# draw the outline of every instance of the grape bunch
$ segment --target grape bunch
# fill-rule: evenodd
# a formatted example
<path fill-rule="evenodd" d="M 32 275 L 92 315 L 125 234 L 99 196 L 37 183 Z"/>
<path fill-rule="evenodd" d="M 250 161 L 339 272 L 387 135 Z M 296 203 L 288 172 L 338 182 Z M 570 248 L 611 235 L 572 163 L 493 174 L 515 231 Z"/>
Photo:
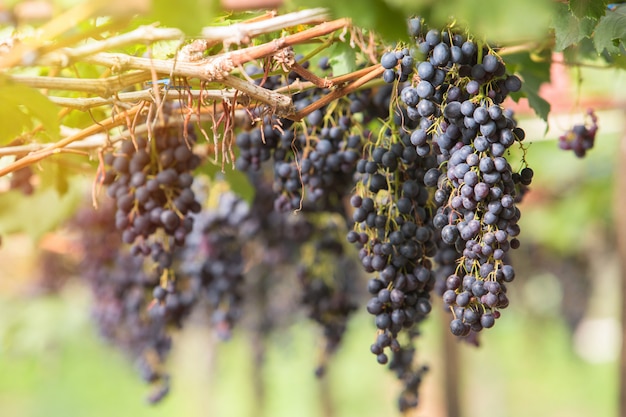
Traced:
<path fill-rule="evenodd" d="M 521 88 L 521 79 L 506 73 L 506 67 L 493 49 L 477 45 L 473 40 L 451 30 L 426 30 L 420 18 L 408 22 L 413 44 L 381 55 L 382 79 L 390 85 L 388 106 L 390 110 L 377 139 L 368 144 L 363 158 L 356 164 L 360 178 L 352 198 L 354 229 L 348 235 L 348 241 L 356 245 L 365 271 L 378 274 L 367 284 L 372 297 L 367 304 L 367 311 L 374 315 L 378 329 L 376 340 L 371 349 L 380 364 L 388 363 L 387 347 L 393 352 L 415 352 L 410 346 L 416 333 L 411 330 L 423 320 L 431 309 L 430 294 L 436 286 L 453 316 L 450 327 L 453 334 L 462 337 L 492 326 L 501 309 L 508 306 L 505 284 L 514 279 L 514 270 L 506 261 L 507 250 L 518 247 L 520 213 L 516 206 L 532 179 L 533 171 L 527 167 L 516 173 L 505 158 L 508 148 L 524 139 L 524 132 L 517 126 L 512 113 L 501 106 L 507 95 Z M 412 388 L 401 395 L 400 409 L 417 404 L 416 385 L 407 384 Z M 412 375 L 415 381 L 420 374 L 409 360 L 403 375 Z M 438 263 L 435 269 L 443 282 L 436 284 L 432 260 Z M 400 343 L 399 335 L 407 334 L 408 343 Z"/>
<path fill-rule="evenodd" d="M 432 231 L 428 224 L 430 213 L 427 207 L 429 192 L 422 182 L 426 166 L 435 163 L 434 158 L 419 158 L 408 134 L 391 131 L 389 135 L 384 135 L 378 143 L 372 145 L 365 159 L 359 161 L 357 168 L 361 178 L 350 201 L 354 209 L 353 213 L 354 229 L 348 235 L 348 241 L 356 245 L 359 250 L 359 257 L 366 272 L 376 272 L 377 276 L 369 281 L 368 290 L 373 296 L 367 304 L 368 312 L 376 316 L 376 325 L 379 330 L 378 340 L 370 347 L 380 363 L 387 363 L 388 357 L 384 350 L 388 347 L 395 351 L 398 345 L 397 336 L 400 331 L 424 319 L 431 309 L 429 293 L 435 283 L 430 258 L 436 251 Z"/>
<path fill-rule="evenodd" d="M 399 96 L 409 119 L 419 123 L 419 128 L 411 130 L 410 139 L 419 155 L 436 155 L 437 164 L 426 172 L 423 178 L 424 186 L 437 188 L 431 197 L 435 210 L 431 223 L 438 235 L 439 249 L 436 257 L 448 266 L 442 297 L 454 316 L 450 325 L 453 335 L 462 336 L 493 326 L 500 309 L 508 307 L 505 284 L 513 280 L 516 273 L 506 259 L 507 250 L 518 247 L 520 213 L 516 206 L 533 177 L 533 170 L 527 167 L 516 173 L 505 158 L 509 147 L 524 140 L 524 131 L 517 126 L 512 113 L 500 106 L 508 94 L 521 89 L 521 81 L 517 76 L 506 74 L 506 67 L 495 51 L 451 30 L 427 29 L 418 17 L 409 22 L 410 34 L 415 43 L 415 47 L 384 53 L 380 62 L 387 70 L 401 75 L 387 78 L 399 83 L 405 78 L 411 82 L 399 86 Z M 422 59 L 415 62 L 413 72 L 408 71 L 413 52 L 421 54 Z M 453 271 L 448 267 L 452 264 L 456 265 Z"/>
<path fill-rule="evenodd" d="M 273 165 L 274 190 L 277 194 L 275 206 L 278 211 L 290 211 L 299 209 L 312 210 L 323 210 L 340 205 L 338 201 L 353 188 L 353 172 L 362 150 L 363 144 L 368 133 L 355 126 L 355 114 L 360 114 L 362 118 L 368 109 L 367 104 L 370 100 L 368 91 L 354 93 L 334 104 L 331 113 L 328 105 L 309 114 L 303 122 L 295 123 L 290 120 L 273 116 L 265 116 L 260 124 L 249 131 L 240 132 L 235 139 L 240 152 L 235 166 L 240 170 L 252 173 L 259 170 L 262 162 L 271 160 Z M 330 92 L 326 89 L 314 88 L 293 95 L 295 109 L 302 109 Z M 270 77 L 265 80 L 264 86 L 274 89 L 282 86 L 281 79 L 288 85 L 296 81 L 298 75 L 292 71 L 282 78 Z M 320 66 L 325 72 L 329 68 L 325 60 L 320 60 Z M 262 72 L 259 68 L 251 67 L 250 74 L 256 74 Z M 303 66 L 308 68 L 308 62 L 303 62 Z"/>
<path fill-rule="evenodd" d="M 230 191 L 221 194 L 216 205 L 194 216 L 196 224 L 187 244 L 177 257 L 180 263 L 179 270 L 189 281 L 189 285 L 194 298 L 202 298 L 211 313 L 211 322 L 218 336 L 224 340 L 229 339 L 234 325 L 241 315 L 241 307 L 243 296 L 243 275 L 244 261 L 242 253 L 243 243 L 241 230 L 249 219 L 250 206 Z"/>
<path fill-rule="evenodd" d="M 120 231 L 116 229 L 114 219 L 116 208 L 112 199 L 101 201 L 99 209 L 95 211 L 90 207 L 79 212 L 71 224 L 78 231 L 78 244 L 83 254 L 80 269 L 83 277 L 89 285 L 93 294 L 92 316 L 103 339 L 124 351 L 135 363 L 143 379 L 155 387 L 148 399 L 150 403 L 158 402 L 169 390 L 169 376 L 163 367 L 170 352 L 172 344 L 169 328 L 180 322 L 187 311 L 180 304 L 174 309 L 170 297 L 165 304 L 155 304 L 153 300 L 153 288 L 159 284 L 159 277 L 151 270 L 145 268 L 143 256 L 133 255 L 127 246 L 122 244 Z"/>
<path fill-rule="evenodd" d="M 305 242 L 301 244 L 297 269 L 297 276 L 302 289 L 301 303 L 308 311 L 308 316 L 322 326 L 326 345 L 323 357 L 316 371 L 316 375 L 320 376 L 324 374 L 327 360 L 337 349 L 340 345 L 350 317 L 357 309 L 357 304 L 356 300 L 358 275 L 354 260 L 346 255 L 344 245 L 343 232 L 345 224 L 341 216 L 331 216 L 326 221 L 322 215 L 317 221 L 314 234 Z"/>
<path fill-rule="evenodd" d="M 186 237 L 193 228 L 193 219 L 189 214 L 198 212 L 201 208 L 191 187 L 194 179 L 192 171 L 200 165 L 200 158 L 194 154 L 191 148 L 195 140 L 193 129 L 186 130 L 179 127 L 157 127 L 152 138 L 140 136 L 122 141 L 121 146 L 104 155 L 104 162 L 107 168 L 102 178 L 102 183 L 107 186 L 107 194 L 116 201 L 115 225 L 122 233 L 123 243 L 133 244 L 132 250 L 134 254 L 150 255 L 162 270 L 169 268 L 173 260 L 172 253 L 174 248 L 184 245 Z"/>
<path fill-rule="evenodd" d="M 581 158 L 585 156 L 587 151 L 593 147 L 598 126 L 597 123 L 597 117 L 591 108 L 587 112 L 587 116 L 590 121 L 590 126 L 587 124 L 577 124 L 560 136 L 558 142 L 560 149 L 567 150 L 572 150 L 576 156 Z"/>

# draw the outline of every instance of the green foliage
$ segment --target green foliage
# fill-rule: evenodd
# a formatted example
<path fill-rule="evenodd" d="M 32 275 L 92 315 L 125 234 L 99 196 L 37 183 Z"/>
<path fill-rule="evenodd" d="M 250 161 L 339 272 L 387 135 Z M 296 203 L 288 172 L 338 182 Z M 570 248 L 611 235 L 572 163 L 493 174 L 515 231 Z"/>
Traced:
<path fill-rule="evenodd" d="M 61 189 L 67 192 L 61 196 L 55 187 L 38 187 L 33 195 L 25 196 L 19 191 L 11 191 L 0 193 L 0 235 L 23 232 L 27 233 L 33 240 L 37 240 L 46 233 L 55 229 L 74 214 L 76 208 L 84 197 L 85 182 L 74 175 Z M 54 179 L 49 179 L 52 183 L 60 179 L 53 173 Z"/>
<path fill-rule="evenodd" d="M 406 16 L 401 10 L 393 6 L 384 0 L 361 0 L 357 2 L 353 1 L 321 0 L 296 0 L 295 3 L 303 7 L 323 7 L 328 8 L 334 18 L 348 17 L 352 19 L 353 23 L 357 26 L 373 30 L 380 34 L 386 39 L 390 41 L 404 40 L 407 36 Z"/>
<path fill-rule="evenodd" d="M 511 95 L 517 101 L 521 97 L 527 97 L 530 106 L 540 118 L 546 121 L 550 110 L 550 104 L 538 94 L 539 89 L 542 84 L 550 81 L 550 69 L 551 63 L 549 50 L 546 50 L 539 54 L 533 55 L 527 52 L 519 53 L 505 56 L 505 59 L 510 70 L 519 74 L 523 78 L 522 91 Z"/>
<path fill-rule="evenodd" d="M 595 19 L 599 18 L 605 14 L 606 8 L 609 2 L 608 0 L 569 0 L 569 7 L 573 14 L 575 16 L 580 19 L 588 18 Z"/>
<path fill-rule="evenodd" d="M 620 5 L 615 10 L 609 12 L 604 16 L 599 21 L 594 34 L 594 44 L 598 52 L 602 52 L 606 49 L 609 53 L 619 54 L 623 49 L 626 44 L 626 5 Z"/>
<path fill-rule="evenodd" d="M 336 43 L 328 50 L 331 57 L 329 61 L 335 76 L 346 74 L 354 71 L 357 69 L 356 60 L 356 54 L 355 50 L 345 43 Z"/>
<path fill-rule="evenodd" d="M 225 167 L 223 171 L 217 164 L 209 163 L 205 163 L 200 170 L 210 178 L 213 179 L 224 180 L 228 184 L 230 189 L 249 204 L 251 204 L 255 194 L 255 189 L 244 172 L 234 169 L 229 166 Z"/>
<path fill-rule="evenodd" d="M 0 77 L 0 118 L 3 122 L 2 129 L 0 129 L 0 144 L 7 144 L 18 136 L 32 129 L 40 123 L 44 127 L 45 135 L 39 135 L 39 138 L 46 140 L 55 140 L 59 138 L 59 131 L 60 127 L 57 115 L 59 108 L 40 92 L 38 90 L 21 85 L 15 84 L 4 78 Z"/>
<path fill-rule="evenodd" d="M 198 35 L 202 28 L 211 24 L 218 9 L 218 2 L 215 0 L 179 0 L 175 2 L 167 0 L 156 0 L 152 2 L 152 13 L 151 18 L 161 23 L 162 26 L 173 27 L 179 28 L 189 35 Z"/>
<path fill-rule="evenodd" d="M 555 51 L 560 52 L 572 45 L 576 45 L 583 39 L 591 36 L 596 23 L 593 19 L 586 17 L 580 19 L 573 15 L 565 4 L 558 4 L 553 22 L 553 26 L 555 33 Z"/>
<path fill-rule="evenodd" d="M 440 2 L 434 3 L 440 17 L 453 16 L 470 28 L 471 32 L 485 37 L 489 41 L 504 45 L 531 39 L 538 40 L 544 38 L 549 24 L 549 18 L 552 14 L 553 2 L 542 0 L 514 0 L 510 1 L 490 0 L 455 0 L 446 4 L 446 7 L 440 7 Z"/>
<path fill-rule="evenodd" d="M 606 1 L 571 1 L 569 7 L 563 4 L 557 4 L 552 22 L 555 40 L 554 51 L 559 52 L 564 51 L 566 60 L 570 62 L 578 62 L 583 58 L 595 59 L 601 57 L 611 66 L 618 68 L 626 68 L 624 56 L 626 41 L 626 4 L 618 5 L 608 10 Z"/>

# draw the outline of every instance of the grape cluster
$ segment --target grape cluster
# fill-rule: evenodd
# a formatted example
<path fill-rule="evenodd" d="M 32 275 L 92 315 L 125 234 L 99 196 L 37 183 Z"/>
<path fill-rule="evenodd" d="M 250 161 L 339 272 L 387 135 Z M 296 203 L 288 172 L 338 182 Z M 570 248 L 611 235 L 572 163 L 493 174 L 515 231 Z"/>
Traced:
<path fill-rule="evenodd" d="M 577 124 L 560 136 L 558 142 L 560 149 L 573 151 L 577 157 L 584 157 L 587 151 L 593 147 L 598 126 L 597 123 L 597 117 L 592 109 L 588 109 L 587 115 L 590 120 L 590 124 L 589 128 L 586 124 Z"/>
<path fill-rule="evenodd" d="M 400 91 L 400 98 L 406 107 L 408 118 L 419 121 L 420 127 L 411 133 L 411 142 L 418 150 L 429 147 L 437 156 L 438 166 L 430 168 L 424 178 L 424 184 L 438 187 L 433 197 L 437 210 L 433 218 L 433 227 L 439 231 L 440 247 L 449 255 L 441 254 L 440 258 L 448 264 L 456 253 L 456 269 L 446 277 L 442 296 L 445 304 L 450 307 L 454 317 L 450 325 L 452 333 L 458 336 L 467 336 L 470 332 L 493 326 L 500 309 L 508 306 L 505 283 L 512 281 L 515 275 L 512 265 L 507 264 L 505 255 L 509 249 L 518 247 L 520 211 L 515 206 L 532 179 L 533 171 L 527 167 L 515 173 L 505 157 L 508 149 L 514 144 L 523 141 L 525 134 L 516 124 L 512 113 L 501 106 L 507 95 L 522 88 L 518 76 L 506 74 L 506 67 L 494 50 L 479 45 L 461 34 L 446 30 L 426 29 L 420 19 L 412 19 L 409 25 L 416 47 L 425 59 L 416 64 L 415 75 L 411 83 Z M 382 64 L 389 66 L 391 58 Z"/>
<path fill-rule="evenodd" d="M 308 311 L 309 317 L 322 326 L 326 343 L 324 355 L 315 373 L 319 376 L 323 375 L 328 357 L 334 353 L 340 345 L 347 326 L 348 319 L 357 308 L 355 297 L 358 293 L 357 286 L 358 277 L 353 259 L 347 256 L 344 249 L 342 227 L 343 219 L 335 217 L 324 222 L 319 220 L 314 234 L 309 238 L 308 242 L 302 244 L 297 269 L 298 278 L 303 291 L 301 302 Z"/>
<path fill-rule="evenodd" d="M 509 93 L 521 89 L 521 79 L 506 73 L 506 68 L 496 51 L 448 28 L 444 30 L 427 29 L 419 17 L 408 21 L 412 44 L 381 55 L 382 79 L 392 87 L 384 90 L 389 98 L 382 101 L 390 111 L 377 138 L 365 147 L 364 157 L 356 165 L 360 178 L 352 198 L 354 229 L 348 235 L 348 241 L 356 245 L 365 271 L 378 274 L 367 286 L 372 296 L 366 309 L 376 317 L 377 338 L 371 349 L 381 364 L 388 363 L 387 347 L 397 354 L 409 355 L 415 327 L 431 310 L 430 294 L 435 287 L 453 316 L 450 325 L 452 334 L 466 336 L 492 326 L 508 303 L 506 283 L 513 281 L 515 273 L 506 256 L 509 249 L 518 247 L 520 211 L 517 206 L 533 177 L 533 170 L 525 166 L 517 173 L 506 159 L 509 147 L 524 141 L 524 131 L 518 127 L 511 111 L 500 106 Z M 400 408 L 414 406 L 417 400 L 415 384 L 408 384 L 401 398 Z M 408 361 L 402 373 L 404 380 L 417 381 L 420 374 Z M 410 343 L 401 344 L 398 337 L 404 332 Z M 407 396 L 407 392 L 415 392 L 415 397 Z"/>
<path fill-rule="evenodd" d="M 193 227 L 193 219 L 189 214 L 198 212 L 201 208 L 191 187 L 193 183 L 193 170 L 199 166 L 200 158 L 192 152 L 191 147 L 195 141 L 193 129 L 185 130 L 179 127 L 161 127 L 154 130 L 152 139 L 142 136 L 122 141 L 120 148 L 104 154 L 104 163 L 108 168 L 103 175 L 102 183 L 107 186 L 107 194 L 116 201 L 115 225 L 122 233 L 123 243 L 133 244 L 133 253 L 151 257 L 161 269 L 168 269 L 173 262 L 172 252 L 175 247 L 184 245 L 185 239 Z"/>
<path fill-rule="evenodd" d="M 429 257 L 434 255 L 436 248 L 434 244 L 432 231 L 428 224 L 430 213 L 426 208 L 430 193 L 423 183 L 424 167 L 435 162 L 434 158 L 419 158 L 406 133 L 391 132 L 371 147 L 365 159 L 360 160 L 357 169 L 362 176 L 355 193 L 350 201 L 353 207 L 354 230 L 348 234 L 348 241 L 359 247 L 359 257 L 366 272 L 376 272 L 377 276 L 369 281 L 368 290 L 373 296 L 367 304 L 368 312 L 376 316 L 376 325 L 380 331 L 378 338 L 371 348 L 380 363 L 387 363 L 388 357 L 384 350 L 388 347 L 396 351 L 398 333 L 404 328 L 409 328 L 424 318 L 431 310 L 429 293 L 434 284 L 434 277 L 431 271 L 432 265 Z"/>
<path fill-rule="evenodd" d="M 102 201 L 98 210 L 88 209 L 82 210 L 78 213 L 72 225 L 79 233 L 79 246 L 84 255 L 79 266 L 83 277 L 88 283 L 92 290 L 94 302 L 92 309 L 92 315 L 102 337 L 107 341 L 120 348 L 136 362 L 139 372 L 144 380 L 154 385 L 154 390 L 147 400 L 152 403 L 158 402 L 169 390 L 169 376 L 164 369 L 164 363 L 171 349 L 172 343 L 168 328 L 181 320 L 186 311 L 182 306 L 173 307 L 172 298 L 168 297 L 166 303 L 156 305 L 153 301 L 153 289 L 159 282 L 159 278 L 151 271 L 146 270 L 143 257 L 131 254 L 127 246 L 121 245 L 121 232 L 115 228 L 114 219 L 115 207 L 112 200 Z"/>
<path fill-rule="evenodd" d="M 216 206 L 195 216 L 196 226 L 193 233 L 189 237 L 190 241 L 179 256 L 182 275 L 189 278 L 189 284 L 195 297 L 204 299 L 211 313 L 211 322 L 219 338 L 226 340 L 230 338 L 232 327 L 241 315 L 241 306 L 243 295 L 243 274 L 244 262 L 242 254 L 242 242 L 241 229 L 243 224 L 248 221 L 250 208 L 247 203 L 230 191 L 221 194 Z"/>
<path fill-rule="evenodd" d="M 354 168 L 362 151 L 363 142 L 368 133 L 360 131 L 355 125 L 355 114 L 363 115 L 370 100 L 368 91 L 354 93 L 334 104 L 330 114 L 328 105 L 310 113 L 302 123 L 295 123 L 289 120 L 272 116 L 265 116 L 260 124 L 249 132 L 240 132 L 235 139 L 240 152 L 236 165 L 238 169 L 248 172 L 258 171 L 264 161 L 273 160 L 274 191 L 277 195 L 275 207 L 278 211 L 290 211 L 303 208 L 307 210 L 320 210 L 339 205 L 338 201 L 352 188 Z M 330 92 L 326 89 L 314 88 L 293 95 L 294 106 L 298 110 L 304 108 Z M 264 86 L 277 89 L 281 85 L 275 75 L 266 79 Z M 296 81 L 297 74 L 291 72 L 284 78 L 287 86 Z M 329 69 L 326 61 L 320 59 L 320 67 L 324 70 Z M 262 72 L 257 68 L 252 66 L 251 74 Z M 308 61 L 302 64 L 308 68 Z"/>
<path fill-rule="evenodd" d="M 111 253 L 96 254 L 98 279 L 93 279 L 102 308 L 98 311 L 103 331 L 110 339 L 127 341 L 142 365 L 147 380 L 163 382 L 152 398 L 158 401 L 169 389 L 162 364 L 170 348 L 169 329 L 182 326 L 195 306 L 202 304 L 220 338 L 227 339 L 253 297 L 259 335 L 274 327 L 276 307 L 280 304 L 290 318 L 297 309 L 304 309 L 323 329 L 326 347 L 316 374 L 323 375 L 328 357 L 337 349 L 359 298 L 358 277 L 340 234 L 358 251 L 358 261 L 368 275 L 366 308 L 378 329 L 370 349 L 380 364 L 387 364 L 404 385 L 397 404 L 402 412 L 418 405 L 418 389 L 426 368 L 416 363 L 415 341 L 420 326 L 440 297 L 451 314 L 450 332 L 475 343 L 478 331 L 491 327 L 509 303 L 506 287 L 516 276 L 508 260 L 508 250 L 519 247 L 519 204 L 534 174 L 525 162 L 524 134 L 511 111 L 501 106 L 508 95 L 521 89 L 521 79 L 508 73 L 497 49 L 476 40 L 450 26 L 442 30 L 427 28 L 419 17 L 409 20 L 410 42 L 381 55 L 382 82 L 374 88 L 366 87 L 309 114 L 297 123 L 260 109 L 248 109 L 255 123 L 236 135 L 236 169 L 246 172 L 257 193 L 250 204 L 211 179 L 206 208 L 199 205 L 192 172 L 201 162 L 191 149 L 195 141 L 193 131 L 159 127 L 150 139 L 140 136 L 126 141 L 103 158 L 107 169 L 101 180 L 115 204 L 114 231 L 131 249 L 116 246 Z M 252 65 L 245 70 L 261 86 L 273 90 L 294 84 L 300 76 L 293 71 L 273 76 Z M 308 88 L 293 95 L 295 108 L 300 111 L 330 92 L 329 88 Z M 103 274 L 115 275 L 107 264 L 115 260 L 133 273 L 105 282 Z M 508 160 L 513 145 L 523 149 L 520 163 Z M 580 137 L 596 134 L 595 116 L 592 128 L 580 130 Z M 149 269 L 142 263 L 149 254 L 159 267 Z M 319 70 L 330 76 L 328 61 L 320 58 Z M 284 284 L 287 290 L 271 288 L 267 282 Z"/>

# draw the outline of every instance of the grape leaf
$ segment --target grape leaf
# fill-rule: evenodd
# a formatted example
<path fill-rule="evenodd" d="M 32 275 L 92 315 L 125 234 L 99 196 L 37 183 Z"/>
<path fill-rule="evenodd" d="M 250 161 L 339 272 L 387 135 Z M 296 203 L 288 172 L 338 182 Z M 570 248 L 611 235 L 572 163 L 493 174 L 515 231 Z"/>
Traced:
<path fill-rule="evenodd" d="M 6 102 L 1 99 L 3 91 L 4 90 L 0 89 L 0 120 L 5 121 L 11 120 L 11 123 L 3 123 L 2 128 L 0 131 L 0 145 L 4 145 L 10 142 L 22 133 L 24 129 L 24 126 L 30 126 L 30 120 L 27 115 L 20 111 L 20 109 L 8 102 Z"/>
<path fill-rule="evenodd" d="M 523 87 L 522 90 L 525 94 L 528 100 L 530 106 L 541 119 L 547 122 L 551 106 L 546 100 L 539 96 L 538 92 L 535 90 L 527 87 Z"/>
<path fill-rule="evenodd" d="M 12 83 L 5 79 L 0 79 L 0 120 L 12 122 L 3 124 L 0 134 L 0 144 L 5 144 L 24 132 L 33 128 L 40 122 L 48 138 L 52 140 L 58 139 L 60 135 L 60 125 L 58 119 L 58 114 L 59 108 L 46 97 L 37 90 L 26 86 Z"/>
<path fill-rule="evenodd" d="M 233 168 L 227 164 L 223 172 L 220 165 L 211 163 L 206 163 L 198 170 L 212 179 L 224 180 L 229 184 L 229 188 L 240 197 L 251 205 L 255 195 L 255 189 L 244 172 L 238 170 Z"/>
<path fill-rule="evenodd" d="M 393 7 L 383 0 L 361 0 L 357 3 L 350 1 L 324 0 L 296 0 L 296 4 L 305 7 L 326 7 L 334 18 L 349 17 L 356 26 L 374 30 L 388 40 L 393 41 L 397 41 L 407 38 L 407 34 L 406 17 L 402 11 Z"/>
<path fill-rule="evenodd" d="M 356 70 L 356 53 L 347 43 L 338 43 L 332 46 L 329 50 L 330 59 L 329 62 L 332 68 L 334 77 L 335 76 L 343 75 L 352 72 Z"/>
<path fill-rule="evenodd" d="M 559 52 L 571 45 L 576 44 L 585 37 L 589 37 L 593 31 L 596 22 L 589 18 L 579 19 L 573 15 L 571 13 L 565 4 L 559 4 L 557 7 L 553 22 L 553 27 L 555 31 L 555 51 Z"/>
<path fill-rule="evenodd" d="M 152 13 L 151 18 L 159 22 L 164 26 L 179 28 L 189 35 L 196 35 L 200 33 L 202 28 L 209 25 L 216 14 L 219 5 L 216 0 L 179 0 L 175 2 L 167 0 L 154 0 L 152 3 Z"/>
<path fill-rule="evenodd" d="M 63 154 L 59 154 L 48 160 L 44 160 L 38 164 L 41 168 L 40 183 L 39 187 L 42 189 L 47 188 L 52 188 L 61 196 L 68 192 L 69 188 L 69 182 L 71 179 L 73 173 L 70 168 L 79 164 L 85 160 L 82 156 Z"/>
<path fill-rule="evenodd" d="M 521 92 L 512 94 L 512 97 L 517 100 L 522 96 L 527 97 L 530 106 L 540 118 L 547 122 L 550 106 L 548 102 L 539 96 L 538 92 L 541 85 L 546 82 L 550 82 L 550 72 L 551 62 L 550 57 L 551 51 L 547 50 L 538 53 L 534 53 L 531 58 L 531 53 L 526 52 L 508 55 L 506 56 L 507 66 L 522 77 L 523 81 Z"/>
<path fill-rule="evenodd" d="M 46 233 L 56 228 L 73 214 L 79 204 L 84 198 L 84 191 L 86 187 L 84 180 L 74 176 L 67 192 L 62 197 L 52 187 L 37 188 L 34 194 L 26 197 L 19 191 L 9 191 L 0 194 L 0 234 L 24 232 L 31 236 L 35 241 Z"/>
<path fill-rule="evenodd" d="M 619 47 L 621 43 L 626 45 L 626 5 L 620 5 L 613 11 L 609 12 L 603 17 L 599 21 L 594 33 L 594 44 L 597 51 L 601 54 L 605 49 L 610 53 L 620 53 L 620 48 Z"/>
<path fill-rule="evenodd" d="M 604 15 L 606 11 L 607 6 L 609 2 L 608 0 L 570 0 L 569 7 L 573 14 L 580 19 L 586 18 L 598 19 Z"/>

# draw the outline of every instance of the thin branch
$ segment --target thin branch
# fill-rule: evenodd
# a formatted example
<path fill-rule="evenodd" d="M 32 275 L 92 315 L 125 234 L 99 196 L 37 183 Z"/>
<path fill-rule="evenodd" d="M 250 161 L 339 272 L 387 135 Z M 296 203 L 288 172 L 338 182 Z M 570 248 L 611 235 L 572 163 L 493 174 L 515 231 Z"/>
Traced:
<path fill-rule="evenodd" d="M 179 61 L 175 63 L 170 60 L 162 60 L 134 57 L 123 54 L 99 53 L 85 58 L 86 62 L 102 65 L 119 70 L 128 69 L 154 70 L 156 73 L 168 76 L 179 76 L 210 81 L 217 81 L 229 87 L 234 88 L 249 96 L 250 98 L 267 104 L 274 108 L 278 114 L 288 114 L 293 113 L 293 105 L 290 97 L 271 91 L 228 74 L 233 67 L 222 56 L 222 60 L 211 59 L 192 63 Z"/>
<path fill-rule="evenodd" d="M 291 120 L 298 121 L 305 117 L 312 112 L 330 103 L 355 91 L 363 85 L 379 76 L 383 73 L 384 69 L 380 64 L 369 67 L 369 72 L 364 75 L 352 83 L 344 87 L 334 90 L 329 94 L 324 96 L 306 107 L 291 117 L 289 117 Z"/>
<path fill-rule="evenodd" d="M 253 22 L 245 22 L 233 24 L 228 26 L 214 27 L 207 27 L 202 30 L 202 34 L 205 39 L 222 41 L 226 44 L 236 44 L 249 43 L 251 39 L 256 36 L 281 30 L 285 28 L 299 25 L 314 24 L 325 22 L 328 18 L 328 13 L 326 9 L 319 8 L 300 11 L 278 16 L 265 20 Z"/>
<path fill-rule="evenodd" d="M 325 78 L 318 77 L 317 75 L 308 70 L 298 63 L 294 63 L 291 68 L 294 72 L 313 84 L 317 87 L 322 89 L 331 87 L 335 84 L 332 80 Z"/>
<path fill-rule="evenodd" d="M 261 45 L 249 47 L 244 49 L 237 50 L 221 55 L 228 55 L 234 66 L 242 65 L 253 60 L 269 56 L 284 48 L 306 42 L 312 39 L 329 34 L 337 30 L 348 27 L 351 24 L 349 19 L 342 18 L 328 22 L 322 23 L 312 28 L 290 35 L 272 41 Z"/>
<path fill-rule="evenodd" d="M 142 135 L 147 133 L 155 128 L 161 127 L 183 125 L 188 122 L 183 114 L 177 113 L 169 115 L 166 123 L 158 122 L 154 125 L 145 123 L 135 126 L 132 131 L 126 130 L 116 135 L 108 135 L 104 133 L 96 133 L 79 140 L 73 141 L 62 149 L 85 150 L 99 149 L 109 143 L 115 143 L 121 140 L 131 139 L 133 136 Z M 7 156 L 21 156 L 36 152 L 45 152 L 50 151 L 54 144 L 31 143 L 33 144 L 13 146 L 0 147 L 0 157 Z M 250 122 L 248 112 L 244 110 L 235 110 L 235 125 L 242 125 Z M 200 114 L 196 120 L 201 123 L 212 121 L 216 116 L 207 112 Z M 65 128 L 66 134 L 69 136 L 84 135 L 84 130 Z"/>
<path fill-rule="evenodd" d="M 0 169 L 0 177 L 12 172 L 30 165 L 57 153 L 72 143 L 83 139 L 96 133 L 109 130 L 115 127 L 125 124 L 128 118 L 132 118 L 135 114 L 141 110 L 142 106 L 138 105 L 128 110 L 123 113 L 109 118 L 97 124 L 92 125 L 75 134 L 52 144 L 46 148 L 27 155 L 20 159 Z"/>
<path fill-rule="evenodd" d="M 159 41 L 170 40 L 177 40 L 181 41 L 185 39 L 185 34 L 181 30 L 174 28 L 159 28 L 152 26 L 141 26 L 135 30 L 100 41 L 93 42 L 74 48 L 66 48 L 60 49 L 42 56 L 37 62 L 37 65 L 48 66 L 58 66 L 65 67 L 76 61 L 99 52 L 115 49 L 130 45 L 141 44 L 147 44 Z"/>
<path fill-rule="evenodd" d="M 130 86 L 147 81 L 151 79 L 151 75 L 149 71 L 144 70 L 142 71 L 136 71 L 100 79 L 79 79 L 63 77 L 52 77 L 36 76 L 14 75 L 9 76 L 9 79 L 17 83 L 23 84 L 35 88 L 41 88 L 53 90 L 74 91 L 79 91 L 97 94 L 103 97 L 109 97 L 122 90 Z"/>
<path fill-rule="evenodd" d="M 147 89 L 139 91 L 120 93 L 113 97 L 107 98 L 100 97 L 78 98 L 74 98 L 51 96 L 47 97 L 54 103 L 66 107 L 84 111 L 92 108 L 110 104 L 121 103 L 134 103 L 141 100 L 155 102 L 154 93 L 152 89 Z M 227 99 L 231 100 L 235 98 L 235 92 L 226 90 L 207 90 L 169 89 L 161 92 L 161 99 L 170 100 L 176 100 L 188 97 L 190 94 L 194 99 L 211 100 L 222 100 Z M 244 94 L 237 94 L 237 99 L 238 103 L 243 104 L 250 101 Z"/>
<path fill-rule="evenodd" d="M 350 73 L 322 80 L 329 82 L 333 86 L 341 85 L 358 79 L 371 72 L 373 67 L 371 66 Z M 288 93 L 292 94 L 319 87 L 318 83 L 298 81 L 288 85 L 272 90 L 278 93 Z"/>

